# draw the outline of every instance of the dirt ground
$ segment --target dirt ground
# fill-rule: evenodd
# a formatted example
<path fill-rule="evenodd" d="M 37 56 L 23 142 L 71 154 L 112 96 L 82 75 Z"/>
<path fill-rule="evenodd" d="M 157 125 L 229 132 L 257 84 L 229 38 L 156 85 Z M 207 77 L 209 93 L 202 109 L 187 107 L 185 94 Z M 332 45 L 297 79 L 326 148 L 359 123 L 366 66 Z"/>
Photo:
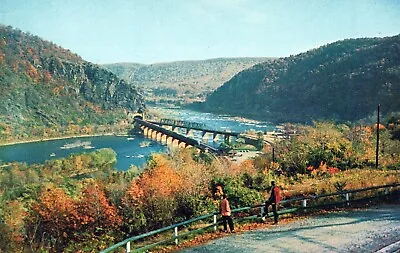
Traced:
<path fill-rule="evenodd" d="M 261 154 L 261 152 L 259 151 L 237 151 L 237 152 L 234 156 L 230 158 L 231 161 L 236 163 L 239 164 L 246 160 L 253 158 Z"/>
<path fill-rule="evenodd" d="M 286 224 L 281 224 L 258 230 L 232 234 L 228 236 L 208 242 L 202 245 L 179 251 L 184 253 L 201 252 L 226 252 L 239 253 L 262 252 L 378 252 L 400 252 L 400 243 L 395 244 L 400 240 L 400 205 L 385 205 L 356 210 L 336 212 L 307 218 L 299 220 Z M 389 245 L 393 246 L 389 249 L 380 250 Z"/>

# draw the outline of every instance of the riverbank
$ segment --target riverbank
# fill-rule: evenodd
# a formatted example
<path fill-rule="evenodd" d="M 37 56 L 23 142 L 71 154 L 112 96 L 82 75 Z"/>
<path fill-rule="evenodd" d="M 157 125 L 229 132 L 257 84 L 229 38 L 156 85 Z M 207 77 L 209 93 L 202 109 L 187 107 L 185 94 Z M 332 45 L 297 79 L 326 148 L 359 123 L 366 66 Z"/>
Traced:
<path fill-rule="evenodd" d="M 34 164 L 42 164 L 49 160 L 66 158 L 73 154 L 91 153 L 98 150 L 106 148 L 111 149 L 115 152 L 117 160 L 114 167 L 118 170 L 127 170 L 130 166 L 134 165 L 139 168 L 145 165 L 148 158 L 154 153 L 158 153 L 165 152 L 166 147 L 154 141 L 148 140 L 143 136 L 138 135 L 134 136 L 130 136 L 123 134 L 104 133 L 95 135 L 76 135 L 76 138 L 65 136 L 61 138 L 45 138 L 52 140 L 47 141 L 40 139 L 35 142 L 23 143 L 21 144 L 4 146 L 0 147 L 0 164 L 16 162 L 25 163 L 29 165 Z M 152 143 L 147 147 L 142 147 L 141 144 L 144 141 L 149 141 Z"/>
<path fill-rule="evenodd" d="M 0 143 L 0 147 L 21 144 L 33 143 L 49 141 L 58 140 L 68 139 L 77 138 L 93 137 L 110 136 L 117 136 L 126 137 L 130 135 L 126 134 L 108 133 L 107 133 L 103 133 L 99 134 L 81 135 L 79 135 L 64 136 L 58 137 L 43 138 L 37 139 L 26 140 L 7 142 L 9 143 Z"/>

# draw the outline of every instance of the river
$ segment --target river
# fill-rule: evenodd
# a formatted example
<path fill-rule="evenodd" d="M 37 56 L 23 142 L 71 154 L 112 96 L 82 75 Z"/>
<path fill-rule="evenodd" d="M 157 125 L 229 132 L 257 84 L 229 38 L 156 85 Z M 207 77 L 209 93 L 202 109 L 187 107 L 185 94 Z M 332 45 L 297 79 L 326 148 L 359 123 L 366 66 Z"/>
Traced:
<path fill-rule="evenodd" d="M 18 144 L 0 147 L 0 161 L 7 162 L 14 162 L 12 161 L 24 162 L 28 164 L 38 163 L 42 163 L 47 160 L 66 157 L 70 154 L 88 152 L 98 149 L 105 148 L 112 148 L 117 154 L 117 161 L 116 168 L 119 170 L 127 170 L 132 164 L 141 167 L 145 164 L 149 156 L 153 153 L 166 152 L 167 148 L 159 143 L 151 140 L 146 139 L 142 136 L 134 136 L 131 138 L 115 136 L 100 136 L 98 137 L 88 137 L 64 139 L 30 143 Z M 273 131 L 276 127 L 265 122 L 254 121 L 245 119 L 199 112 L 182 109 L 178 109 L 156 108 L 160 115 L 169 115 L 163 117 L 205 124 L 205 128 L 215 130 L 238 132 L 253 129 L 257 131 Z"/>

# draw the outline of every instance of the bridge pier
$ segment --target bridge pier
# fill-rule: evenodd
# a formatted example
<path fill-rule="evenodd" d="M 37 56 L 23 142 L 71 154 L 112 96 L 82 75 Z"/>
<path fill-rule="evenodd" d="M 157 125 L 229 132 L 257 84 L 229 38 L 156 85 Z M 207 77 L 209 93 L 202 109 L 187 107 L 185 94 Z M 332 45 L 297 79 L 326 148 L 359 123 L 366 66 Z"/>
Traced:
<path fill-rule="evenodd" d="M 156 135 L 156 141 L 161 142 L 162 137 L 163 133 L 161 132 L 157 132 Z"/>
<path fill-rule="evenodd" d="M 151 137 L 152 132 L 153 130 L 149 128 L 146 127 L 145 130 L 145 137 L 150 139 Z"/>
<path fill-rule="evenodd" d="M 219 134 L 217 133 L 213 133 L 213 141 L 215 142 L 219 140 Z"/>
<path fill-rule="evenodd" d="M 202 135 L 202 140 L 203 140 L 207 142 L 209 141 L 211 135 L 213 135 L 213 133 L 208 132 L 204 132 Z M 215 136 L 211 137 L 214 138 L 214 137 Z"/>
<path fill-rule="evenodd" d="M 162 140 L 160 140 L 162 144 L 167 144 L 167 140 L 168 136 L 166 134 L 162 134 L 161 139 Z"/>
<path fill-rule="evenodd" d="M 179 145 L 180 143 L 178 139 L 177 139 L 172 138 L 171 146 L 174 147 L 178 147 L 179 149 Z"/>
<path fill-rule="evenodd" d="M 167 146 L 173 145 L 172 144 L 174 139 L 172 138 L 174 137 L 168 136 L 166 138 L 166 142 Z"/>
<path fill-rule="evenodd" d="M 151 139 L 156 140 L 157 138 L 157 133 L 159 133 L 155 130 L 153 130 L 151 135 Z"/>
<path fill-rule="evenodd" d="M 191 137 L 193 137 L 194 136 L 193 131 L 192 129 L 188 128 L 186 130 L 186 136 Z"/>

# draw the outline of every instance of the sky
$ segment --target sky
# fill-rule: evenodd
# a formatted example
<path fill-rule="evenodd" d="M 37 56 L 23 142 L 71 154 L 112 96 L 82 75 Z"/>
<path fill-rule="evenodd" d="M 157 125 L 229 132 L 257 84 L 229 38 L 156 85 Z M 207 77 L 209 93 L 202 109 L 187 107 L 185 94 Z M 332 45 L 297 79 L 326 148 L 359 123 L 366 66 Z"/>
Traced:
<path fill-rule="evenodd" d="M 392 36 L 400 33 L 400 0 L 216 0 L 0 0 L 0 24 L 11 26 L 53 42 L 76 53 L 88 61 L 99 64 L 122 62 L 132 62 L 146 64 L 187 60 L 198 60 L 225 57 L 283 57 L 303 52 L 334 41 L 351 38 Z"/>

